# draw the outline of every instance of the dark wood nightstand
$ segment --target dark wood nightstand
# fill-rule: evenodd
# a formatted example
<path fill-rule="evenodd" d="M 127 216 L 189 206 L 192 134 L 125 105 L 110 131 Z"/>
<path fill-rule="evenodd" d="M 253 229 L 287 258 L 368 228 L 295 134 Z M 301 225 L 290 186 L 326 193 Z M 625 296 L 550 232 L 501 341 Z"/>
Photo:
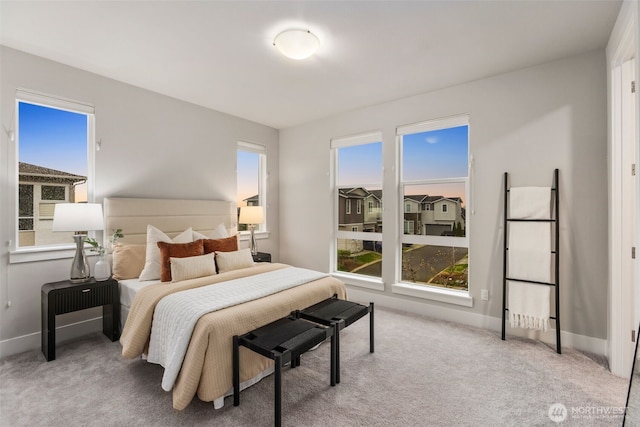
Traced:
<path fill-rule="evenodd" d="M 255 255 L 252 255 L 254 262 L 271 262 L 271 254 L 269 253 L 259 252 Z"/>
<path fill-rule="evenodd" d="M 112 342 L 119 339 L 120 304 L 118 282 L 114 278 L 103 281 L 97 281 L 92 277 L 89 282 L 81 284 L 72 284 L 68 280 L 43 284 L 41 292 L 42 340 L 42 351 L 47 361 L 55 360 L 55 316 L 62 314 L 99 306 L 103 306 L 103 332 Z"/>

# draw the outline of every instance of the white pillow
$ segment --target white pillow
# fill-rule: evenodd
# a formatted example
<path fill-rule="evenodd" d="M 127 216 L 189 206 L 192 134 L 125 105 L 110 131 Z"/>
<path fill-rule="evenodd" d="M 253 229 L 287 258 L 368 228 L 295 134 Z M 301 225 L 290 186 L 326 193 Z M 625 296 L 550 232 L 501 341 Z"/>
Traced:
<path fill-rule="evenodd" d="M 179 258 L 170 257 L 172 282 L 190 279 L 213 275 L 217 274 L 216 273 L 215 257 L 214 253 L 206 254 L 205 255 Z"/>
<path fill-rule="evenodd" d="M 193 230 L 193 241 L 200 239 L 216 239 L 225 238 L 229 237 L 228 231 L 222 223 L 217 226 L 217 228 L 208 236 Z"/>
<path fill-rule="evenodd" d="M 176 243 L 188 243 L 193 241 L 193 233 L 191 228 L 189 228 L 172 239 L 164 233 L 152 225 L 147 225 L 147 232 L 145 266 L 140 274 L 139 281 L 158 280 L 161 278 L 161 257 L 157 242 Z"/>
<path fill-rule="evenodd" d="M 249 248 L 237 251 L 229 252 L 223 252 L 215 251 L 215 259 L 219 273 L 255 266 L 251 252 Z"/>

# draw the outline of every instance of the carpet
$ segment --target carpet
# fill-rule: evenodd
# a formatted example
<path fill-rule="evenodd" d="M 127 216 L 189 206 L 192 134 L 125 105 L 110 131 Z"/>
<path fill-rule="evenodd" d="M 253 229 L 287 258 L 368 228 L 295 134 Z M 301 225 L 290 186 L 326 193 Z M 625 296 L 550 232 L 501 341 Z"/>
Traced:
<path fill-rule="evenodd" d="M 341 332 L 341 383 L 334 387 L 329 386 L 329 343 L 302 356 L 301 367 L 283 370 L 283 425 L 310 426 L 525 426 L 562 425 L 620 426 L 623 419 L 619 411 L 625 405 L 628 380 L 612 375 L 606 367 L 606 360 L 568 348 L 559 356 L 553 347 L 538 341 L 512 337 L 503 342 L 497 332 L 432 319 L 376 306 L 376 353 L 368 353 L 368 318 L 363 318 Z M 195 398 L 183 412 L 173 410 L 171 394 L 161 389 L 162 367 L 140 360 L 125 360 L 120 356 L 121 345 L 98 333 L 57 345 L 57 360 L 47 363 L 39 349 L 0 359 L 0 426 L 175 426 L 179 425 L 268 426 L 273 424 L 273 375 L 242 392 L 240 407 L 234 407 L 230 396 L 220 410 Z"/>

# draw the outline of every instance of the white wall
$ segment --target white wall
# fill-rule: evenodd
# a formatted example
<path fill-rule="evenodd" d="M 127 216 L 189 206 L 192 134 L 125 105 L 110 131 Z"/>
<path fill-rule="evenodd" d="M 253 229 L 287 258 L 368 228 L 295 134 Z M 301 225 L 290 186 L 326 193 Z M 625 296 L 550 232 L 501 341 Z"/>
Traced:
<path fill-rule="evenodd" d="M 601 351 L 607 336 L 607 219 L 606 71 L 604 50 L 581 55 L 445 89 L 350 112 L 289 129 L 280 131 L 280 255 L 283 262 L 324 271 L 329 270 L 332 203 L 318 203 L 318 200 L 331 200 L 329 142 L 331 138 L 379 129 L 383 132 L 383 156 L 385 179 L 395 175 L 395 126 L 466 113 L 470 113 L 470 150 L 475 159 L 471 205 L 467 207 L 470 226 L 470 293 L 474 301 L 473 308 L 467 308 L 392 294 L 391 287 L 395 278 L 384 269 L 394 263 L 394 254 L 384 252 L 383 271 L 385 293 L 353 287 L 352 294 L 430 315 L 497 328 L 500 324 L 502 285 L 502 251 L 503 173 L 509 171 L 512 185 L 551 186 L 553 169 L 560 168 L 561 256 L 561 329 L 572 336 L 592 338 Z M 392 224 L 399 218 L 393 207 L 398 205 L 395 185 L 385 185 L 384 220 Z M 398 239 L 396 227 L 385 224 L 384 248 L 389 250 Z M 482 288 L 490 290 L 490 301 L 479 300 Z"/>
<path fill-rule="evenodd" d="M 259 242 L 260 250 L 272 253 L 274 260 L 278 260 L 278 130 L 269 127 L 197 106 L 4 47 L 0 51 L 1 88 L 0 111 L 2 126 L 8 130 L 14 129 L 15 92 L 18 87 L 93 104 L 96 112 L 96 138 L 103 141 L 101 150 L 96 153 L 96 172 L 95 193 L 98 203 L 105 197 L 132 197 L 236 200 L 236 144 L 239 139 L 267 145 L 269 181 L 269 220 L 270 238 Z M 6 132 L 1 132 L 0 169 L 0 284 L 0 356 L 40 346 L 40 289 L 43 283 L 66 279 L 69 273 L 70 259 L 14 264 L 9 264 L 8 241 L 14 239 L 15 183 L 8 171 L 12 170 L 11 143 Z M 57 317 L 59 326 L 101 316 L 99 308 Z M 98 331 L 101 327 L 98 322 L 93 322 Z"/>

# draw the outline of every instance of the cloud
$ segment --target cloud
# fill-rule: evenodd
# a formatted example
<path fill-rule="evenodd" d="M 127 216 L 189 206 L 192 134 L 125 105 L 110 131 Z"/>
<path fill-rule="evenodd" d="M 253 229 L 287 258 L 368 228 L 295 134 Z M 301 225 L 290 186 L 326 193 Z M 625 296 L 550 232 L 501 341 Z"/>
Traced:
<path fill-rule="evenodd" d="M 430 136 L 426 138 L 426 142 L 430 144 L 434 144 L 438 142 L 438 140 L 437 138 L 433 136 Z"/>

